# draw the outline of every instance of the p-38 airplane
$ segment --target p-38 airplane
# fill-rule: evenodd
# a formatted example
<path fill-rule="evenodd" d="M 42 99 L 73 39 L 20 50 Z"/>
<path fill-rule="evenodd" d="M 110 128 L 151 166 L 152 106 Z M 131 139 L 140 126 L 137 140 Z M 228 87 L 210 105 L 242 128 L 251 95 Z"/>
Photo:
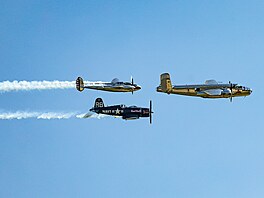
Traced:
<path fill-rule="evenodd" d="M 238 85 L 239 84 L 234 84 L 230 82 L 227 84 L 219 83 L 214 80 L 207 80 L 206 79 L 205 84 L 189 85 L 172 85 L 171 82 L 169 73 L 164 73 L 160 75 L 160 84 L 157 88 L 157 92 L 163 92 L 169 94 L 176 94 L 190 96 L 195 96 L 205 98 L 229 98 L 232 103 L 232 97 L 247 96 L 249 95 L 253 92 L 250 88 Z"/>
<path fill-rule="evenodd" d="M 76 81 L 76 89 L 81 92 L 82 91 L 86 88 L 86 89 L 90 89 L 106 91 L 113 92 L 132 92 L 133 95 L 133 92 L 141 89 L 141 87 L 136 84 L 134 84 L 133 78 L 131 78 L 131 82 L 121 82 L 116 78 L 114 79 L 110 82 L 84 82 L 82 78 L 80 77 L 78 77 Z"/>
<path fill-rule="evenodd" d="M 97 98 L 95 101 L 94 107 L 89 110 L 98 114 L 104 114 L 113 116 L 118 117 L 122 117 L 122 119 L 129 120 L 139 119 L 141 117 L 149 117 L 150 119 L 150 125 L 152 122 L 152 101 L 150 101 L 150 108 L 145 108 L 134 106 L 127 107 L 124 105 L 120 105 L 104 106 L 104 104 L 102 98 Z"/>

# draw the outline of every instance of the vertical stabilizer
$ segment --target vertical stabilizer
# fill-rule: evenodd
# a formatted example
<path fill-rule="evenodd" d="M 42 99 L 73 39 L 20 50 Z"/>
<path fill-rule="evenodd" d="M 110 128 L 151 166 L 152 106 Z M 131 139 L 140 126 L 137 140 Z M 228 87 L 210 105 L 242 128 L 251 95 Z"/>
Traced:
<path fill-rule="evenodd" d="M 76 81 L 76 89 L 81 92 L 82 91 L 84 90 L 84 83 L 82 78 L 80 77 L 78 77 Z"/>
<path fill-rule="evenodd" d="M 97 98 L 95 101 L 94 108 L 100 108 L 104 107 L 103 99 L 101 98 Z"/>
<path fill-rule="evenodd" d="M 171 93 L 172 89 L 172 86 L 169 73 L 164 73 L 160 75 L 161 86 L 162 92 L 169 93 L 167 94 Z"/>

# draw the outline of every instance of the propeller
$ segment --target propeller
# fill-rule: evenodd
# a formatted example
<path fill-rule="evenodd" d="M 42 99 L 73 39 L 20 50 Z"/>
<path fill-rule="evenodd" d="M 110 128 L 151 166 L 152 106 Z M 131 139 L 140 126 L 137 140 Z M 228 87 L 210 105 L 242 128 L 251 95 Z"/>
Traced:
<path fill-rule="evenodd" d="M 150 120 L 150 124 L 152 124 L 152 112 L 153 114 L 152 109 L 152 101 L 150 99 L 150 105 L 149 114 Z"/>
<path fill-rule="evenodd" d="M 134 81 L 132 75 L 131 77 L 131 82 L 132 86 L 134 85 Z M 132 95 L 133 95 L 134 89 L 132 87 Z"/>
<path fill-rule="evenodd" d="M 131 75 L 131 83 L 133 86 L 134 82 L 133 77 Z"/>
<path fill-rule="evenodd" d="M 232 102 L 233 95 L 232 94 L 233 94 L 232 89 L 233 91 L 233 85 L 230 80 L 229 82 L 231 94 L 230 99 L 230 102 Z"/>

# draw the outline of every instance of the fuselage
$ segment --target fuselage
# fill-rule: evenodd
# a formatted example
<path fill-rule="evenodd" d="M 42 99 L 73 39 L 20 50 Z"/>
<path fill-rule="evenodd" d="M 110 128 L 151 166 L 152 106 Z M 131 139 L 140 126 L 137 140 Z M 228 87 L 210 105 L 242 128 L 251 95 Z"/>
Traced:
<path fill-rule="evenodd" d="M 193 96 L 207 98 L 228 98 L 232 97 L 247 96 L 249 95 L 253 92 L 250 88 L 234 84 L 231 89 L 230 84 L 199 84 L 195 85 L 178 85 L 172 86 L 172 89 L 167 91 L 166 93 L 171 94 L 175 94 L 189 96 Z M 164 91 L 161 86 L 158 86 L 157 89 L 158 92 L 164 92 Z"/>
<path fill-rule="evenodd" d="M 106 82 L 98 83 L 97 82 L 93 83 L 85 84 L 84 88 L 98 90 L 114 92 L 131 92 L 136 91 L 141 89 L 141 87 L 135 84 L 134 84 L 127 82 L 122 82 L 112 83 Z"/>
<path fill-rule="evenodd" d="M 150 112 L 148 108 L 143 108 L 134 106 L 128 107 L 127 107 L 124 105 L 113 105 L 115 106 L 99 107 L 95 107 L 89 110 L 98 114 L 104 114 L 114 116 L 119 116 L 123 118 L 124 119 L 137 119 L 140 117 L 148 117 L 150 116 Z"/>

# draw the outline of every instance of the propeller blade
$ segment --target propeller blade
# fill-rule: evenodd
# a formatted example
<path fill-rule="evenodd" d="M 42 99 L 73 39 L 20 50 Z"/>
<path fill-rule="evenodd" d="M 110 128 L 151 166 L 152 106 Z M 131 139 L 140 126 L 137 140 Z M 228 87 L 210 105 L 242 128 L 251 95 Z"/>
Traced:
<path fill-rule="evenodd" d="M 230 98 L 230 102 L 232 102 L 233 94 L 232 96 L 233 93 L 232 89 L 233 91 L 233 83 L 232 85 L 231 81 L 229 81 L 231 94 Z"/>
<path fill-rule="evenodd" d="M 131 78 L 131 84 L 134 85 L 134 81 L 132 75 Z M 134 89 L 132 89 L 132 94 L 133 96 Z"/>
<path fill-rule="evenodd" d="M 152 101 L 150 99 L 150 110 L 149 114 L 150 118 L 150 124 L 152 124 L 152 112 L 153 114 L 152 109 Z"/>

